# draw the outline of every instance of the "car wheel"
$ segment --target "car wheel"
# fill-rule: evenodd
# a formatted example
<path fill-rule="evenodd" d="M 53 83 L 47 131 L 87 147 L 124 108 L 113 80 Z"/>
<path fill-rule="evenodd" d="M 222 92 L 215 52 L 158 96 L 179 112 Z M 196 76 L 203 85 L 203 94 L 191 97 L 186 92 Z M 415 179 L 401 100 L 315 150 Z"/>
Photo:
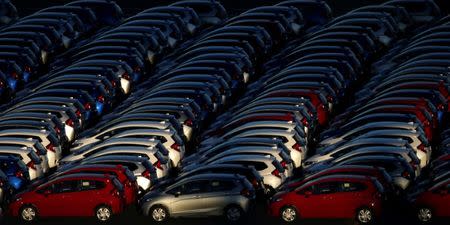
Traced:
<path fill-rule="evenodd" d="M 239 206 L 233 205 L 226 207 L 224 214 L 225 212 L 225 217 L 228 222 L 234 223 L 240 221 L 243 217 L 244 213 L 242 209 Z"/>
<path fill-rule="evenodd" d="M 112 216 L 112 211 L 109 206 L 103 205 L 98 207 L 97 208 L 95 212 L 96 217 L 98 221 L 102 222 L 106 222 L 110 220 Z"/>
<path fill-rule="evenodd" d="M 361 224 L 371 224 L 373 222 L 374 218 L 373 211 L 368 208 L 361 208 L 357 210 L 356 217 L 358 223 Z"/>
<path fill-rule="evenodd" d="M 281 219 L 285 222 L 291 223 L 292 222 L 296 221 L 298 217 L 298 215 L 297 211 L 294 207 L 290 206 L 285 206 L 287 207 L 283 207 L 280 213 Z"/>
<path fill-rule="evenodd" d="M 165 207 L 158 205 L 159 206 L 155 206 L 150 209 L 150 214 L 152 219 L 156 222 L 165 222 L 169 218 L 169 214 L 167 209 Z"/>
<path fill-rule="evenodd" d="M 35 207 L 29 206 L 25 206 L 21 208 L 20 213 L 20 219 L 25 222 L 33 222 L 37 220 L 37 211 Z"/>
<path fill-rule="evenodd" d="M 417 216 L 420 222 L 425 223 L 427 223 L 431 221 L 433 217 L 433 214 L 431 209 L 427 207 L 420 207 L 417 211 Z"/>

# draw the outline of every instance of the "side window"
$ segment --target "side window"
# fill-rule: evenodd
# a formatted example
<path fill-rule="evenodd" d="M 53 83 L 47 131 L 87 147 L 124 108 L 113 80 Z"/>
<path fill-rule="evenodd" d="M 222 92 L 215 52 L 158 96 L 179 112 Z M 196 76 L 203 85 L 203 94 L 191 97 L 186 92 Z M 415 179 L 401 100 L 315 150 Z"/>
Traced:
<path fill-rule="evenodd" d="M 365 185 L 361 183 L 355 183 L 347 182 L 343 182 L 342 185 L 342 190 L 345 192 L 356 192 L 364 190 L 367 188 L 366 185 Z"/>
<path fill-rule="evenodd" d="M 311 185 L 309 186 L 298 191 L 297 190 L 297 194 L 302 195 L 306 193 L 306 192 L 310 192 L 314 193 L 314 188 L 315 186 L 313 185 Z"/>
<path fill-rule="evenodd" d="M 105 184 L 103 182 L 99 181 L 86 180 L 82 180 L 81 182 L 81 186 L 80 190 L 84 191 L 91 190 L 101 189 L 105 187 Z"/>
<path fill-rule="evenodd" d="M 64 181 L 53 184 L 53 193 L 63 193 L 74 192 L 79 190 L 79 180 L 68 180 Z"/>
<path fill-rule="evenodd" d="M 209 183 L 210 182 L 206 180 L 204 181 L 195 181 L 184 184 L 182 190 L 182 194 L 193 194 L 205 192 L 207 191 Z"/>
<path fill-rule="evenodd" d="M 335 193 L 339 191 L 339 183 L 337 182 L 326 182 L 318 184 L 316 189 L 315 190 L 314 194 L 328 194 Z"/>
<path fill-rule="evenodd" d="M 219 192 L 228 191 L 232 190 L 235 186 L 235 185 L 232 181 L 228 181 L 212 180 L 210 183 L 210 191 L 213 192 Z"/>

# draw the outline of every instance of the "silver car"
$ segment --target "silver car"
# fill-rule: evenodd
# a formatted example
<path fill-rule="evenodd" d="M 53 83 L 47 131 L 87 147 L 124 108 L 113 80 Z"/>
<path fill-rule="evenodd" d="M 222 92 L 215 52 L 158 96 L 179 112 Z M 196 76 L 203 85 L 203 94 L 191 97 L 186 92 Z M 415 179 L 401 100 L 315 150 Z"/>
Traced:
<path fill-rule="evenodd" d="M 145 216 L 150 216 L 156 222 L 165 222 L 169 217 L 195 217 L 224 216 L 229 222 L 236 222 L 242 219 L 245 213 L 249 211 L 255 196 L 255 192 L 252 185 L 244 176 L 231 174 L 219 174 L 207 174 L 195 175 L 189 178 L 186 178 L 174 184 L 159 188 L 146 194 L 143 198 L 139 200 L 139 204 L 141 211 Z"/>

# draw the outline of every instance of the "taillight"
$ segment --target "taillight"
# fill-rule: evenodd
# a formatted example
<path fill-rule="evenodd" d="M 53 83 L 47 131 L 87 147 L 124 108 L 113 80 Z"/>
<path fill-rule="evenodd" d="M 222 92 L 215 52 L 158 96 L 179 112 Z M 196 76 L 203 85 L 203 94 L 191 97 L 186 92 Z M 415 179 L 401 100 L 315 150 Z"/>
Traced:
<path fill-rule="evenodd" d="M 73 127 L 74 125 L 74 123 L 72 119 L 67 119 L 69 120 L 66 120 L 65 124 L 66 122 L 66 125 Z"/>
<path fill-rule="evenodd" d="M 243 196 L 249 197 L 251 195 L 250 191 L 246 188 L 242 189 L 244 190 L 241 190 L 240 194 Z"/>
<path fill-rule="evenodd" d="M 402 174 L 402 177 L 407 178 L 411 177 L 410 176 L 410 173 L 406 171 L 405 170 Z"/>
<path fill-rule="evenodd" d="M 144 177 L 148 179 L 152 178 L 151 177 L 150 171 L 147 170 L 143 172 L 142 175 Z"/>
<path fill-rule="evenodd" d="M 55 130 L 58 135 L 61 133 L 61 129 L 58 127 L 54 127 Z"/>
<path fill-rule="evenodd" d="M 426 153 L 427 151 L 425 149 L 425 145 L 424 144 L 420 144 L 417 148 L 422 151 Z"/>
<path fill-rule="evenodd" d="M 98 101 L 102 103 L 105 101 L 103 100 L 105 100 L 103 95 L 99 95 L 97 98 Z"/>
<path fill-rule="evenodd" d="M 31 162 L 27 163 L 27 167 L 29 168 L 36 169 L 35 163 L 33 161 L 29 161 Z"/>
<path fill-rule="evenodd" d="M 282 167 L 286 169 L 287 168 L 287 164 L 286 161 L 282 161 L 281 164 Z"/>
<path fill-rule="evenodd" d="M 82 113 L 80 112 L 82 111 L 78 110 L 76 112 L 76 116 L 79 118 L 81 118 Z"/>
<path fill-rule="evenodd" d="M 292 148 L 298 151 L 302 152 L 302 151 L 299 144 L 297 143 L 293 145 Z"/>
<path fill-rule="evenodd" d="M 129 188 L 130 187 L 132 186 L 132 182 L 131 181 L 127 181 L 126 184 Z"/>
<path fill-rule="evenodd" d="M 383 195 L 379 192 L 375 192 L 374 195 L 374 197 L 378 199 L 382 199 Z"/>
<path fill-rule="evenodd" d="M 176 143 L 175 143 L 171 145 L 171 148 L 177 151 L 180 151 L 180 145 Z"/>
<path fill-rule="evenodd" d="M 22 171 L 17 171 L 15 174 L 16 177 L 20 178 L 24 177 L 24 175 Z"/>
<path fill-rule="evenodd" d="M 155 167 L 161 170 L 163 170 L 163 168 L 160 161 L 159 160 L 153 164 Z"/>
<path fill-rule="evenodd" d="M 258 182 L 256 178 L 252 179 L 252 182 L 251 182 L 254 187 L 258 186 Z"/>
<path fill-rule="evenodd" d="M 117 86 L 117 84 L 115 80 L 114 80 L 112 81 L 111 82 L 112 85 L 115 89 Z"/>
<path fill-rule="evenodd" d="M 11 77 L 17 80 L 19 79 L 19 75 L 15 72 L 12 72 L 11 75 Z"/>
<path fill-rule="evenodd" d="M 137 66 L 134 68 L 134 72 L 138 72 L 137 73 L 141 72 L 141 68 Z"/>
<path fill-rule="evenodd" d="M 122 78 L 129 80 L 131 80 L 131 79 L 130 75 L 126 72 L 122 74 Z"/>
<path fill-rule="evenodd" d="M 29 66 L 25 66 L 24 70 L 29 73 L 31 73 L 31 67 Z"/>
<path fill-rule="evenodd" d="M 308 119 L 307 121 L 306 117 L 303 117 L 301 121 L 304 126 L 307 127 L 309 124 Z"/>
<path fill-rule="evenodd" d="M 114 189 L 112 192 L 112 195 L 115 197 L 120 197 L 120 192 L 118 190 Z"/>
<path fill-rule="evenodd" d="M 280 171 L 279 173 L 278 169 L 275 169 L 272 173 L 272 175 L 276 176 L 280 178 L 281 178 Z"/>
<path fill-rule="evenodd" d="M 91 110 L 92 106 L 90 105 L 92 104 L 86 103 L 85 102 L 84 107 L 86 110 Z"/>
<path fill-rule="evenodd" d="M 444 110 L 444 106 L 441 102 L 441 104 L 439 104 L 437 108 L 440 110 Z"/>
<path fill-rule="evenodd" d="M 185 121 L 184 124 L 185 125 L 189 126 L 193 126 L 193 121 L 190 119 L 189 119 Z"/>
<path fill-rule="evenodd" d="M 327 95 L 327 101 L 331 103 L 332 101 L 333 103 L 333 97 L 329 95 L 328 97 Z"/>
<path fill-rule="evenodd" d="M 46 149 L 50 151 L 55 152 L 54 147 L 54 145 L 50 143 L 50 145 L 49 143 L 46 147 Z"/>

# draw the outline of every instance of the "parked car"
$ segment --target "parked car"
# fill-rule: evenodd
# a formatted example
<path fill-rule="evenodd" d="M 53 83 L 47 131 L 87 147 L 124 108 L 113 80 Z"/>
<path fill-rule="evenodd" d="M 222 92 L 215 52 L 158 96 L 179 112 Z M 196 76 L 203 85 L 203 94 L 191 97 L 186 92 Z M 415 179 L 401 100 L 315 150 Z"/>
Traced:
<path fill-rule="evenodd" d="M 7 214 L 17 217 L 26 222 L 32 222 L 41 217 L 71 217 L 75 216 L 80 217 L 95 217 L 98 221 L 105 222 L 111 220 L 112 216 L 118 214 L 122 213 L 125 208 L 125 202 L 123 196 L 124 187 L 116 177 L 108 175 L 86 174 L 73 174 L 62 176 L 26 191 L 19 194 L 14 197 L 9 205 Z"/>
<path fill-rule="evenodd" d="M 285 222 L 293 222 L 300 218 L 355 218 L 360 224 L 368 224 L 372 222 L 381 215 L 384 190 L 381 184 L 373 178 L 365 176 L 349 175 L 332 175 L 318 178 L 308 182 L 293 190 L 278 193 L 271 198 L 269 205 L 269 215 L 280 218 Z"/>
<path fill-rule="evenodd" d="M 168 185 L 152 191 L 145 195 L 139 202 L 141 212 L 146 216 L 151 216 L 151 219 L 156 222 L 163 222 L 172 217 L 193 217 L 224 216 L 229 222 L 236 222 L 242 219 L 249 210 L 255 197 L 255 193 L 252 185 L 244 176 L 218 173 L 219 174 L 202 174 L 183 179 L 173 184 Z"/>

